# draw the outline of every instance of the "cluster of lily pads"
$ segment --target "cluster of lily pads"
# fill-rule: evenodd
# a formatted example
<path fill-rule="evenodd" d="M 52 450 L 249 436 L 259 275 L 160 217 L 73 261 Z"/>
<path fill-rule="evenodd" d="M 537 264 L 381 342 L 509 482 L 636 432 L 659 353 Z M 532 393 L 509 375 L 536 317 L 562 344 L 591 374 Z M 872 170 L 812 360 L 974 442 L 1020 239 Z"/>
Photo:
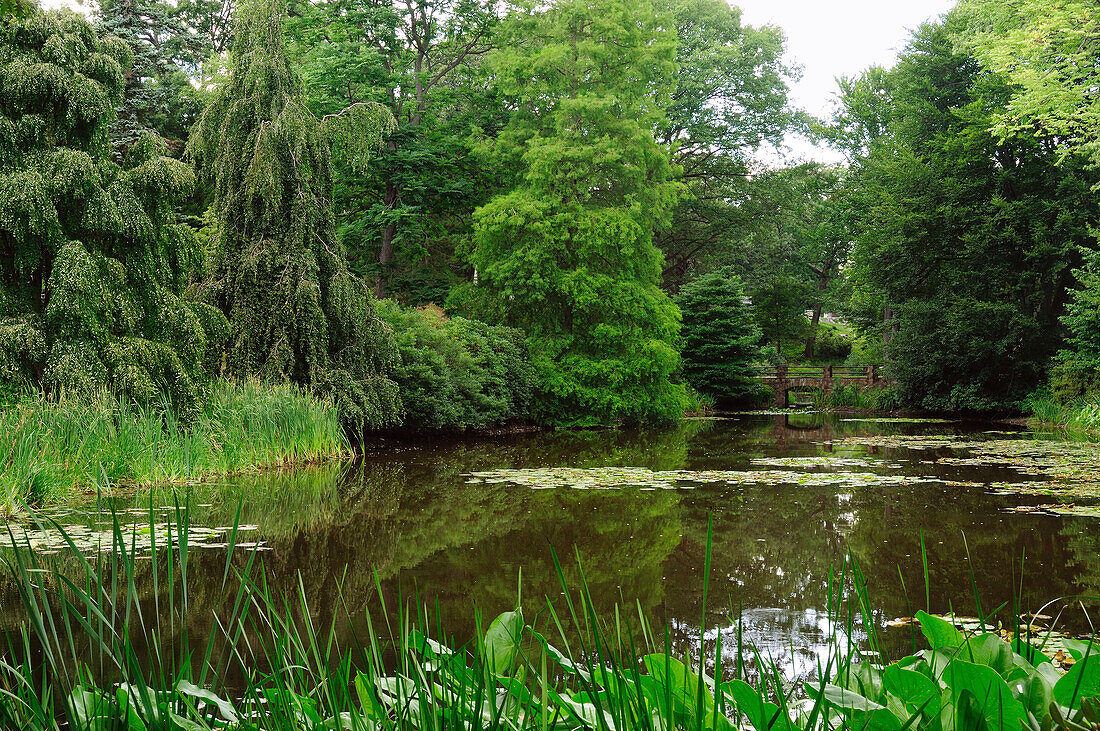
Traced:
<path fill-rule="evenodd" d="M 805 472 L 779 469 L 763 470 L 677 470 L 655 471 L 645 468 L 623 467 L 572 468 L 568 467 L 506 469 L 466 473 L 467 482 L 473 484 L 507 484 L 535 489 L 569 488 L 576 489 L 610 489 L 626 487 L 638 487 L 642 489 L 688 489 L 703 484 L 750 485 L 786 485 L 854 487 L 871 484 L 884 485 L 898 485 L 931 480 L 927 478 L 915 478 L 902 475 L 877 474 L 866 472 Z"/>
<path fill-rule="evenodd" d="M 147 522 L 128 525 L 104 521 L 94 525 L 71 524 L 64 526 L 11 526 L 7 533 L 0 534 L 0 549 L 29 549 L 41 555 L 58 554 L 74 550 L 81 553 L 98 553 L 120 544 L 133 556 L 147 555 L 157 548 L 162 548 L 185 541 L 189 547 L 209 549 L 224 549 L 232 546 L 260 550 L 271 550 L 261 541 L 237 541 L 237 533 L 258 530 L 258 525 L 246 525 L 211 527 L 188 526 L 182 536 L 178 525 L 168 522 Z"/>

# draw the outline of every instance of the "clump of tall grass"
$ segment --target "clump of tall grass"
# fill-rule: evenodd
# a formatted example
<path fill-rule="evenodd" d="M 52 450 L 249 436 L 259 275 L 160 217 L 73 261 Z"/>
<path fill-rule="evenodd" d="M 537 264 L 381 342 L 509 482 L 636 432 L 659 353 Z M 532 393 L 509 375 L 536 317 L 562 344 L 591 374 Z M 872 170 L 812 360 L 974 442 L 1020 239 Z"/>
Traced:
<path fill-rule="evenodd" d="M 187 423 L 181 422 L 168 404 L 138 405 L 101 392 L 84 398 L 36 396 L 0 411 L 0 516 L 23 506 L 50 503 L 81 492 L 93 492 L 107 487 L 199 482 L 221 476 L 336 457 L 350 452 L 335 406 L 294 386 L 246 382 L 216 382 L 203 409 Z"/>
<path fill-rule="evenodd" d="M 1100 435 L 1100 403 L 1082 399 L 1064 403 L 1057 400 L 1048 392 L 1040 392 L 1027 398 L 1022 405 L 1033 422 L 1039 425 L 1058 428 L 1089 435 L 1094 437 Z"/>
<path fill-rule="evenodd" d="M 188 530 L 186 510 L 175 510 L 176 529 L 141 562 L 116 519 L 114 545 L 98 556 L 56 559 L 29 551 L 8 552 L 5 563 L 17 587 L 28 621 L 0 647 L 0 727 L 32 731 L 154 729 L 253 731 L 509 730 L 684 731 L 834 731 L 838 729 L 1088 729 L 1100 722 L 1100 664 L 1091 643 L 1067 644 L 1068 672 L 1057 670 L 1028 633 L 1019 629 L 1007 641 L 995 633 L 965 633 L 943 619 L 916 613 L 929 648 L 890 664 L 878 649 L 876 619 L 855 563 L 829 578 L 830 653 L 819 661 L 816 678 L 798 688 L 785 681 L 780 668 L 743 642 L 739 624 L 736 642 L 725 648 L 721 631 L 711 655 L 702 626 L 697 653 L 675 656 L 667 632 L 649 625 L 640 609 L 599 616 L 580 570 L 580 586 L 569 587 L 555 556 L 563 593 L 528 620 L 518 607 L 477 628 L 477 636 L 463 646 L 447 640 L 439 621 L 424 605 L 391 601 L 375 580 L 383 618 L 359 636 L 340 629 L 361 607 L 347 606 L 337 589 L 327 623 L 319 624 L 302 585 L 284 596 L 270 587 L 256 552 L 234 558 L 235 531 L 231 533 L 214 627 L 202 646 L 190 647 L 185 629 L 196 620 L 188 601 Z M 866 631 L 868 646 L 860 649 L 853 639 L 857 623 Z M 709 576 L 711 551 L 709 531 L 703 577 Z M 709 585 L 704 577 L 702 615 L 705 620 Z M 135 587 L 147 587 L 152 576 L 153 597 Z M 755 677 L 744 671 L 751 660 Z"/>

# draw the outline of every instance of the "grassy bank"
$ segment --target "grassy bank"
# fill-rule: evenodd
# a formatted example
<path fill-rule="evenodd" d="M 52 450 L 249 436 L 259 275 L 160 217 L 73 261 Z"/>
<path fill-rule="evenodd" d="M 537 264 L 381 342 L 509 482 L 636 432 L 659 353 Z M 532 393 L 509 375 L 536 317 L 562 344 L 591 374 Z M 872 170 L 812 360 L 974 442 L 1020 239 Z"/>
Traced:
<path fill-rule="evenodd" d="M 1028 398 L 1024 404 L 1024 409 L 1034 423 L 1040 426 L 1051 427 L 1089 435 L 1100 435 L 1100 404 L 1084 400 L 1075 401 L 1070 403 L 1062 403 L 1045 393 L 1039 393 Z"/>
<path fill-rule="evenodd" d="M 182 424 L 166 405 L 137 406 L 104 394 L 84 399 L 51 399 L 39 396 L 0 410 L 0 515 L 20 509 L 24 504 L 43 505 L 80 492 L 112 487 L 197 482 L 221 476 L 340 456 L 350 450 L 334 406 L 289 385 L 221 382 L 215 385 L 202 411 L 189 424 Z"/>
<path fill-rule="evenodd" d="M 261 555 L 231 548 L 237 533 L 230 534 L 217 629 L 198 647 L 188 646 L 181 628 L 188 626 L 188 527 L 182 510 L 150 555 L 133 555 L 126 529 L 116 527 L 114 544 L 97 557 L 5 551 L 8 576 L 29 621 L 0 645 L 0 727 L 44 731 L 60 729 L 159 729 L 257 731 L 424 729 L 598 730 L 831 731 L 838 729 L 1086 729 L 1099 722 L 1100 664 L 1095 645 L 1061 638 L 1059 652 L 1045 647 L 1020 606 L 984 619 L 1013 628 L 1004 633 L 960 629 L 947 620 L 917 611 L 916 620 L 926 648 L 896 662 L 880 653 L 876 618 L 857 567 L 849 566 L 829 577 L 828 620 L 822 627 L 829 645 L 810 681 L 792 686 L 779 666 L 744 642 L 741 630 L 673 652 L 668 628 L 651 626 L 633 609 L 599 617 L 585 585 L 568 586 L 558 563 L 563 593 L 552 602 L 527 599 L 536 612 L 510 611 L 479 625 L 477 636 L 465 645 L 450 641 L 429 608 L 377 591 L 385 622 L 348 636 L 349 619 L 364 608 L 345 606 L 337 589 L 327 610 L 314 613 L 304 593 L 277 596 L 264 579 Z M 146 586 L 151 575 L 160 579 L 155 605 L 135 587 Z M 704 577 L 701 606 L 707 607 L 709 587 Z M 703 577 L 710 573 L 709 539 Z"/>

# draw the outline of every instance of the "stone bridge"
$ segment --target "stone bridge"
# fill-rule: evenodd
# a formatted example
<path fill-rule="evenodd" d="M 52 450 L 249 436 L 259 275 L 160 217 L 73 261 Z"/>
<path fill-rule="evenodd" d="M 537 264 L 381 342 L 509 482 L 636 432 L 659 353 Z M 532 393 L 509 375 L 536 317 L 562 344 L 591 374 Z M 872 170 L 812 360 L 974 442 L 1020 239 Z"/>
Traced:
<path fill-rule="evenodd" d="M 881 386 L 884 382 L 880 373 L 880 366 L 875 365 L 858 367 L 838 366 L 814 366 L 782 365 L 777 367 L 761 369 L 756 372 L 762 382 L 774 390 L 776 407 L 785 408 L 789 406 L 789 392 L 794 390 L 819 389 L 827 395 L 834 387 L 854 384 L 862 388 Z"/>

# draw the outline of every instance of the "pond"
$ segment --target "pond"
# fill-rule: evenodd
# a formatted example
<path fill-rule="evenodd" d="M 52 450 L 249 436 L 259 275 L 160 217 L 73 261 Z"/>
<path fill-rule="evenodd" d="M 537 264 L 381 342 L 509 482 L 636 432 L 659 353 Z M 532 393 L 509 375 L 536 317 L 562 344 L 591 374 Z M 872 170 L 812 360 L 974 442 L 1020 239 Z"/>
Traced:
<path fill-rule="evenodd" d="M 879 632 L 898 653 L 911 651 L 912 628 L 887 626 L 929 604 L 932 611 L 976 615 L 975 594 L 986 612 L 1017 601 L 1032 611 L 1063 597 L 1100 596 L 1100 521 L 1096 517 L 1100 449 L 1003 424 L 779 414 L 692 420 L 661 430 L 574 431 L 384 443 L 354 463 L 237 479 L 221 485 L 193 487 L 190 496 L 194 548 L 188 569 L 193 617 L 208 617 L 179 629 L 200 640 L 211 631 L 213 612 L 223 605 L 226 529 L 238 521 L 246 528 L 239 540 L 262 547 L 263 569 L 272 585 L 291 589 L 300 582 L 319 621 L 339 616 L 338 604 L 351 610 L 344 633 L 361 633 L 377 608 L 379 587 L 391 610 L 401 598 L 419 597 L 451 636 L 463 641 L 475 633 L 475 606 L 486 618 L 516 606 L 518 588 L 529 616 L 563 593 L 553 554 L 560 558 L 567 586 L 579 587 L 581 571 L 597 606 L 608 612 L 617 603 L 669 630 L 669 641 L 681 652 L 699 642 L 708 520 L 712 520 L 710 599 L 705 611 L 708 642 L 737 633 L 777 660 L 789 677 L 811 676 L 831 630 L 826 612 L 831 568 L 839 572 L 850 556 L 865 576 Z M 90 507 L 57 515 L 82 543 L 94 543 L 107 518 Z M 162 516 L 178 497 L 161 492 L 114 502 L 138 523 L 151 508 Z M 11 581 L 0 585 L 0 628 L 12 629 L 22 617 Z M 1071 606 L 1060 619 L 1062 629 L 1088 630 L 1085 613 Z M 39 553 L 60 550 L 47 534 L 29 531 Z M 1052 616 L 1067 602 L 1061 601 L 1042 612 Z"/>

